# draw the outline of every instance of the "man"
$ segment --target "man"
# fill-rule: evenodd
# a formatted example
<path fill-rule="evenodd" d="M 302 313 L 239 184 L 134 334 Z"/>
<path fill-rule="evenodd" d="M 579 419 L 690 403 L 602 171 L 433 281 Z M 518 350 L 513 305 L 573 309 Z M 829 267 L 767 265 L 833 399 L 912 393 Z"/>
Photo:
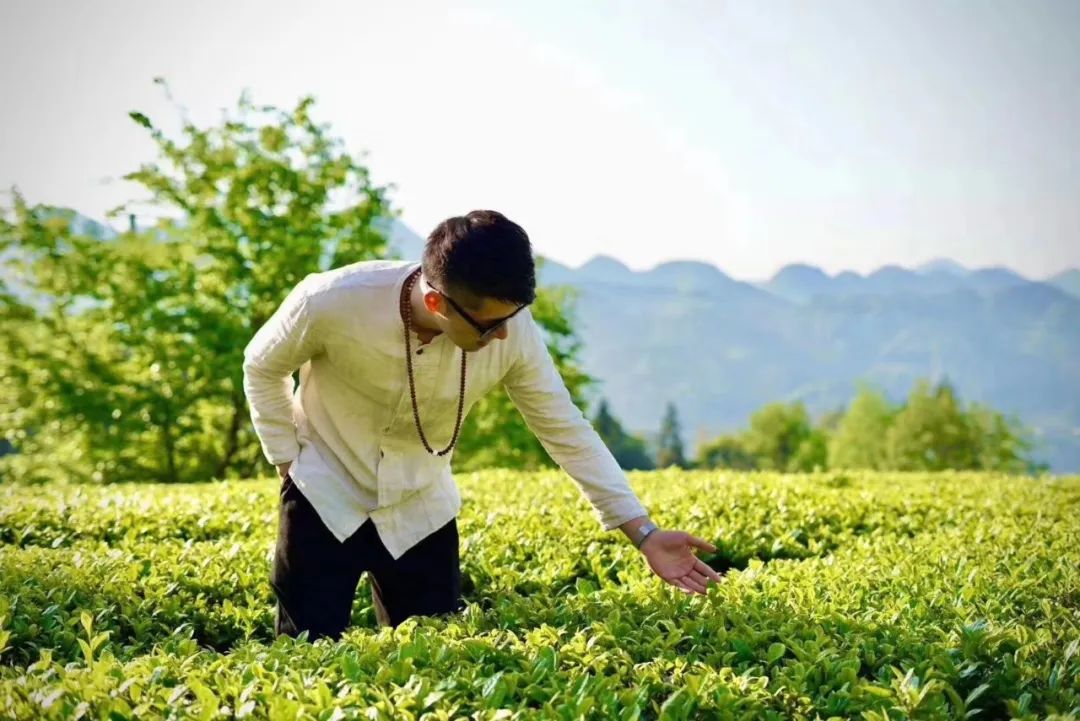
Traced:
<path fill-rule="evenodd" d="M 395 626 L 411 615 L 435 615 L 462 610 L 456 516 L 462 503 L 450 470 L 450 455 L 467 410 L 484 394 L 500 383 L 550 455 L 578 484 L 594 508 L 605 531 L 618 528 L 639 547 L 657 576 L 686 592 L 705 593 L 707 581 L 721 577 L 692 553 L 694 546 L 715 552 L 713 544 L 683 532 L 657 530 L 626 481 L 625 475 L 566 390 L 528 307 L 535 299 L 535 273 L 530 241 L 522 228 L 495 211 L 479 210 L 443 221 L 428 237 L 421 262 L 386 260 L 360 262 L 304 277 L 244 349 L 244 388 L 263 453 L 281 477 L 278 536 L 270 579 L 277 599 L 275 634 L 339 637 L 347 625 L 359 577 L 368 571 L 378 623 Z M 291 373 L 301 371 L 294 394 Z"/>

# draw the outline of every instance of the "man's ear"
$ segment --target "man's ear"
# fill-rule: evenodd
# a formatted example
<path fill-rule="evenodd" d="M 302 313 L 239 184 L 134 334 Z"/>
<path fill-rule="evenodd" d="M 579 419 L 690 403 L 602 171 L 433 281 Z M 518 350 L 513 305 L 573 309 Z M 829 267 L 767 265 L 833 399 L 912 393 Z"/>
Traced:
<path fill-rule="evenodd" d="M 437 292 L 428 292 L 424 294 L 423 299 L 426 309 L 430 312 L 441 315 L 445 315 L 442 309 L 442 298 Z"/>

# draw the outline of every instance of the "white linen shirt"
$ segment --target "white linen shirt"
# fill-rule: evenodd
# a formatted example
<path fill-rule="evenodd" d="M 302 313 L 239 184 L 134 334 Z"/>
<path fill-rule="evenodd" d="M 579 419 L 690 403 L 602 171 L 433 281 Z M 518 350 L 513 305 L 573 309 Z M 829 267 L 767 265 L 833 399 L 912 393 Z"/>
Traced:
<path fill-rule="evenodd" d="M 425 450 L 415 427 L 405 359 L 404 330 L 399 301 L 404 279 L 421 263 L 407 260 L 373 260 L 308 275 L 293 288 L 268 321 L 255 334 L 244 350 L 243 387 L 264 456 L 274 466 L 291 461 L 290 477 L 337 539 L 343 542 L 370 517 L 384 545 L 394 559 L 457 516 L 462 501 L 450 468 L 452 452 L 437 457 Z M 467 378 L 463 413 L 499 382 L 550 456 L 573 478 L 592 505 L 605 532 L 646 513 L 609 450 L 572 399 L 555 366 L 528 307 L 508 321 L 508 336 L 467 355 Z M 461 350 L 442 333 L 423 346 L 414 331 L 411 337 L 413 374 L 420 420 L 430 447 L 444 449 L 453 434 L 459 394 Z M 291 373 L 300 370 L 295 391 Z"/>

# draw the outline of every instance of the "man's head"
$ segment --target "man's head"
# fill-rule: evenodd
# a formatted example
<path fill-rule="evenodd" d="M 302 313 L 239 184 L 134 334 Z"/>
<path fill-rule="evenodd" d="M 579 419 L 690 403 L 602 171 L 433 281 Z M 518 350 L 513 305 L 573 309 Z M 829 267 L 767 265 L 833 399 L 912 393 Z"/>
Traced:
<path fill-rule="evenodd" d="M 498 212 L 490 210 L 475 210 L 465 215 L 448 218 L 439 224 L 428 237 L 422 260 L 424 304 L 451 341 L 467 351 L 477 350 L 496 338 L 506 338 L 507 326 L 504 322 L 495 330 L 484 333 L 535 300 L 535 269 L 530 241 L 522 228 Z"/>

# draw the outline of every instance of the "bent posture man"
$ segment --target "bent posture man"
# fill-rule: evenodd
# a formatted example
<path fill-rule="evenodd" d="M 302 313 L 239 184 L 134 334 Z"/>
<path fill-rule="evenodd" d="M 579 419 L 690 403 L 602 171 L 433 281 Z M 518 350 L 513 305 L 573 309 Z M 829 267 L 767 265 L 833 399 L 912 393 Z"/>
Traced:
<path fill-rule="evenodd" d="M 378 623 L 396 626 L 411 615 L 434 615 L 462 610 L 456 516 L 462 503 L 450 470 L 450 456 L 466 412 L 482 395 L 500 383 L 552 458 L 576 481 L 596 511 L 604 530 L 621 529 L 641 550 L 656 575 L 687 592 L 704 593 L 707 581 L 721 577 L 693 554 L 693 547 L 716 550 L 710 543 L 684 532 L 657 530 L 626 481 L 626 476 L 566 390 L 528 308 L 535 298 L 535 275 L 531 244 L 523 228 L 496 212 L 479 210 L 443 221 L 428 237 L 421 261 L 368 260 L 304 277 L 244 349 L 244 389 L 264 455 L 282 477 L 277 544 L 270 578 L 277 600 L 275 634 L 339 637 L 347 625 L 359 577 L 369 572 Z M 291 373 L 301 371 L 295 392 Z"/>

